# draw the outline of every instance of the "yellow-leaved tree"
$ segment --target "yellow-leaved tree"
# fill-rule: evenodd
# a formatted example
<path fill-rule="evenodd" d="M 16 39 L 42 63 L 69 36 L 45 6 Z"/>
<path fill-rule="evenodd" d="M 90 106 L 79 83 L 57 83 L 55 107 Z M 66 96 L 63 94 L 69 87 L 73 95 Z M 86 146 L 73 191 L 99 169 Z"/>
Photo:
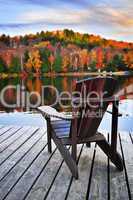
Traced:
<path fill-rule="evenodd" d="M 28 70 L 28 71 L 32 71 L 33 68 L 37 74 L 38 72 L 39 74 L 42 63 L 40 55 L 39 50 L 35 50 L 30 52 L 29 53 L 29 59 L 28 59 L 26 64 L 25 62 L 25 65 Z"/>

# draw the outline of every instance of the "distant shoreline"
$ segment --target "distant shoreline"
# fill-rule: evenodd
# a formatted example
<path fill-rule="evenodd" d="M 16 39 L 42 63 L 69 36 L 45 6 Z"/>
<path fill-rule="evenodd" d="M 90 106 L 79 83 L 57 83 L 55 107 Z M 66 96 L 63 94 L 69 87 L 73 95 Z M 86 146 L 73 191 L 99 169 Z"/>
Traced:
<path fill-rule="evenodd" d="M 112 75 L 120 76 L 129 75 L 133 75 L 133 72 L 129 71 L 120 71 L 118 72 L 71 72 L 63 73 L 65 72 L 55 73 L 56 72 L 50 73 L 51 72 L 47 73 L 38 74 L 36 73 L 27 74 L 15 73 L 10 74 L 4 73 L 0 73 L 0 77 L 1 79 L 6 78 L 18 78 L 16 77 L 24 78 L 28 78 L 29 76 L 34 77 L 55 77 L 59 76 L 62 77 L 66 76 L 70 77 L 74 76 L 72 77 L 80 76 L 78 77 L 83 76 L 101 76 L 99 75 L 104 76 L 114 76 Z"/>

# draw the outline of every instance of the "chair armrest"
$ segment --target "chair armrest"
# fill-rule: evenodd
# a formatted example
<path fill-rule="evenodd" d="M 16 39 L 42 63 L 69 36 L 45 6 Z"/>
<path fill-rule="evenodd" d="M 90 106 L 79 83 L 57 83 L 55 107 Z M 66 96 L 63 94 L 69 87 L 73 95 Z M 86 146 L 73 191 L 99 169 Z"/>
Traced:
<path fill-rule="evenodd" d="M 52 117 L 61 119 L 66 120 L 71 120 L 72 118 L 72 117 L 71 113 L 59 112 L 55 109 L 49 106 L 41 106 L 36 109 L 46 118 L 48 118 Z"/>
<path fill-rule="evenodd" d="M 106 112 L 110 114 L 114 114 L 112 112 L 107 110 Z M 118 113 L 118 117 L 121 117 L 123 115 L 120 113 Z"/>

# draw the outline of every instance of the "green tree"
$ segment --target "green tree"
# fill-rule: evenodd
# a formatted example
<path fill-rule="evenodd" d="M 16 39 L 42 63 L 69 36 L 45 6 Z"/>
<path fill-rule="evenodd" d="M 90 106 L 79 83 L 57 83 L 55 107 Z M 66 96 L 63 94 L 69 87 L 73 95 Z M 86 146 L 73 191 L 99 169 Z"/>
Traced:
<path fill-rule="evenodd" d="M 107 62 L 107 65 L 103 68 L 103 72 L 105 69 L 105 71 L 110 72 L 110 71 L 115 72 L 119 70 L 117 68 L 114 64 L 112 59 L 108 64 Z"/>
<path fill-rule="evenodd" d="M 29 44 L 29 37 L 30 36 L 26 35 L 22 37 L 21 38 L 21 43 L 24 45 L 28 46 Z"/>
<path fill-rule="evenodd" d="M 45 73 L 50 71 L 50 63 L 48 59 L 50 55 L 51 52 L 46 48 L 44 49 L 40 49 L 40 54 L 42 62 L 41 70 L 44 74 L 45 71 Z"/>
<path fill-rule="evenodd" d="M 73 30 L 64 29 L 64 33 L 65 39 L 70 40 L 74 39 L 75 34 Z"/>
<path fill-rule="evenodd" d="M 3 59 L 0 57 L 0 73 L 7 71 L 6 70 L 6 65 Z"/>
<path fill-rule="evenodd" d="M 112 62 L 112 66 L 113 64 L 115 68 L 116 66 L 117 70 L 122 70 L 123 71 L 127 70 L 127 67 L 122 55 L 120 54 L 116 54 L 113 58 Z"/>
<path fill-rule="evenodd" d="M 89 66 L 92 72 L 96 72 L 97 70 L 96 65 L 96 61 L 92 61 Z"/>
<path fill-rule="evenodd" d="M 16 56 L 14 56 L 11 61 L 11 63 L 9 67 L 9 72 L 14 73 L 19 73 L 21 71 L 21 67 L 20 58 Z"/>
<path fill-rule="evenodd" d="M 29 57 L 29 51 L 27 49 L 24 53 L 24 63 L 28 61 Z"/>
<path fill-rule="evenodd" d="M 62 58 L 59 52 L 57 53 L 56 54 L 54 65 L 54 68 L 55 72 L 61 72 L 62 66 L 61 68 L 62 64 Z"/>

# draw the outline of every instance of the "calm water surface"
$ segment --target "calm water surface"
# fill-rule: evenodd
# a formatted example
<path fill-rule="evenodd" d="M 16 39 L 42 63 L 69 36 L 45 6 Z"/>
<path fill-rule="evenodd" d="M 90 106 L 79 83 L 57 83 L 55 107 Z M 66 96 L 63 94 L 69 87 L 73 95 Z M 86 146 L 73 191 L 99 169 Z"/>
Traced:
<path fill-rule="evenodd" d="M 56 99 L 56 95 L 54 91 L 47 88 L 43 94 L 41 87 L 51 85 L 56 88 L 59 92 L 66 91 L 72 92 L 76 81 L 85 78 L 83 77 L 52 77 L 50 78 L 44 77 L 42 78 L 29 78 L 24 80 L 19 78 L 11 79 L 0 79 L 0 91 L 2 92 L 3 89 L 8 86 L 20 86 L 22 87 L 19 94 L 20 100 L 20 105 L 13 108 L 9 108 L 0 102 L 0 111 L 5 113 L 0 113 L 0 124 L 7 125 L 11 124 L 12 125 L 31 125 L 44 126 L 45 124 L 43 118 L 38 114 L 27 114 L 23 112 L 27 111 L 31 111 L 35 110 L 30 107 L 27 108 L 26 104 L 22 105 L 23 98 L 26 98 L 24 94 L 32 94 L 30 98 L 30 102 L 35 105 L 37 101 L 37 93 L 41 98 L 41 105 L 46 104 L 48 105 L 53 103 Z M 116 77 L 119 81 L 119 87 L 118 91 L 121 98 L 120 105 L 120 110 L 123 114 L 123 117 L 119 118 L 119 130 L 133 131 L 133 80 L 133 76 L 124 76 L 122 77 Z M 17 90 L 12 87 L 6 89 L 4 96 L 5 99 L 8 104 L 16 104 L 17 94 Z M 109 114 L 106 114 L 101 125 L 100 129 L 108 130 L 111 124 L 111 118 Z M 54 106 L 60 111 L 64 110 L 57 104 Z M 68 101 L 63 103 L 68 106 L 65 111 L 70 109 Z"/>
<path fill-rule="evenodd" d="M 10 86 L 8 89 L 7 87 L 4 93 L 4 98 L 7 104 L 9 104 L 13 106 L 13 108 L 8 108 L 10 107 L 6 106 L 1 102 L 0 103 L 0 111 L 4 111 L 9 112 L 17 111 L 24 112 L 22 111 L 32 110 L 32 107 L 40 105 L 49 105 L 54 103 L 56 99 L 57 95 L 55 91 L 55 87 L 59 93 L 59 94 L 63 91 L 67 91 L 71 93 L 73 91 L 74 87 L 76 81 L 85 78 L 83 77 L 52 77 L 50 78 L 45 77 L 41 78 L 34 78 L 24 79 L 24 80 L 19 78 L 11 79 L 1 79 L 0 82 L 0 92 L 2 92 L 4 87 Z M 118 91 L 120 95 L 121 99 L 133 99 L 133 76 L 124 76 L 122 77 L 115 77 L 119 80 L 119 84 Z M 58 103 L 54 106 L 59 110 L 62 111 L 62 108 L 60 107 Z M 62 105 L 68 105 L 67 109 L 65 110 L 69 110 L 69 103 L 64 101 Z M 17 94 L 19 98 L 19 103 L 17 104 L 16 105 L 17 99 Z M 14 87 L 18 86 L 18 90 L 17 91 Z M 39 102 L 38 100 L 38 95 L 40 98 Z M 49 88 L 49 86 L 52 86 L 52 89 Z M 45 87 L 48 86 L 47 88 Z"/>

